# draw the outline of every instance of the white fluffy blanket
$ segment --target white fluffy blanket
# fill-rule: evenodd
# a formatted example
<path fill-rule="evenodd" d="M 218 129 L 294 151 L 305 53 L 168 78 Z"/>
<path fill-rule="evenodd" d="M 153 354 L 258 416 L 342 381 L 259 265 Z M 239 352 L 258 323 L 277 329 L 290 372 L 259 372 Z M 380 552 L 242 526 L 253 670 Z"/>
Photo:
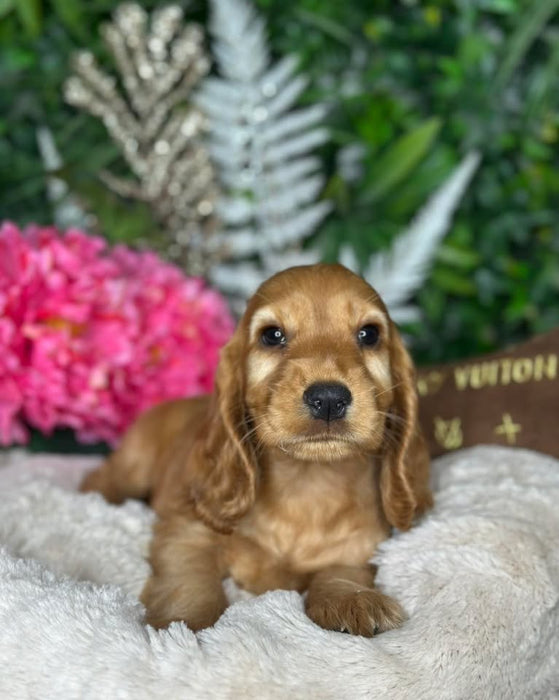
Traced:
<path fill-rule="evenodd" d="M 144 506 L 130 502 L 119 508 L 108 505 L 97 495 L 75 494 L 76 484 L 95 459 L 27 455 L 21 452 L 0 455 L 0 625 L 0 698 L 96 698 L 218 698 L 361 699 L 551 699 L 559 695 L 559 461 L 525 450 L 479 447 L 438 460 L 434 467 L 435 509 L 415 530 L 389 539 L 378 554 L 379 585 L 403 604 L 410 617 L 402 628 L 368 639 L 318 629 L 304 614 L 300 595 L 280 590 L 233 604 L 215 627 L 195 635 L 180 622 L 161 632 L 144 626 L 137 597 L 148 571 L 145 556 L 153 514 Z"/>

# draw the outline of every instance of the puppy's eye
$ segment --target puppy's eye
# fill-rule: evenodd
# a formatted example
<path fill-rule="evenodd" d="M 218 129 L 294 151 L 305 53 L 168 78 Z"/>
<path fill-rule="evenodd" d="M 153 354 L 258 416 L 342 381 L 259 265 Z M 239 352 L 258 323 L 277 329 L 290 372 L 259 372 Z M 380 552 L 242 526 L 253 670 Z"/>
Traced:
<path fill-rule="evenodd" d="M 261 334 L 261 341 L 263 345 L 268 346 L 282 346 L 286 344 L 287 340 L 284 332 L 281 328 L 277 327 L 268 327 L 263 330 Z"/>
<path fill-rule="evenodd" d="M 360 345 L 364 346 L 371 347 L 377 344 L 380 338 L 380 332 L 379 327 L 373 324 L 367 324 L 360 329 L 357 334 L 357 339 Z"/>

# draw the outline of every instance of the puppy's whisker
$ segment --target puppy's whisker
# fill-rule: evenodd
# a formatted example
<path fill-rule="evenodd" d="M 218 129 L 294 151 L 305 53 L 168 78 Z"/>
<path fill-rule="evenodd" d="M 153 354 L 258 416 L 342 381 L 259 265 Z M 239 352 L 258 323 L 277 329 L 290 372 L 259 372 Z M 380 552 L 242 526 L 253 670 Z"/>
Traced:
<path fill-rule="evenodd" d="M 254 424 L 248 431 L 246 431 L 243 435 L 240 441 L 241 446 L 255 435 L 262 429 L 264 425 L 264 421 L 262 421 L 258 424 Z"/>
<path fill-rule="evenodd" d="M 377 398 L 398 388 L 404 384 L 404 382 L 399 382 L 380 392 L 376 394 Z"/>
<path fill-rule="evenodd" d="M 381 415 L 390 420 L 391 423 L 397 423 L 404 426 L 407 426 L 409 422 L 409 419 L 405 417 L 389 411 L 387 412 L 382 411 L 378 411 L 379 415 Z"/>
<path fill-rule="evenodd" d="M 368 591 L 370 592 L 375 590 L 374 587 L 359 584 L 359 583 L 353 580 L 344 578 L 333 578 L 331 583 L 339 583 L 349 585 L 358 590 L 355 592 L 361 592 Z"/>

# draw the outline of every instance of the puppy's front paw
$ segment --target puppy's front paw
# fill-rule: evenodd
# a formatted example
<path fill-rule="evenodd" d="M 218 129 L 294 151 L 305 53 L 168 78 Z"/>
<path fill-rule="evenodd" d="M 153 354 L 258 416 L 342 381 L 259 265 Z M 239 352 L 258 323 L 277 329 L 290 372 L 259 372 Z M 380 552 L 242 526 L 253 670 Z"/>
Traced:
<path fill-rule="evenodd" d="M 399 604 L 393 599 L 372 588 L 361 589 L 354 587 L 350 590 L 333 592 L 326 596 L 316 596 L 309 594 L 306 603 L 306 614 L 318 625 L 326 629 L 370 637 L 378 633 L 398 627 L 405 620 L 405 613 Z"/>
<path fill-rule="evenodd" d="M 166 610 L 159 610 L 147 609 L 144 622 L 149 625 L 157 629 L 166 628 L 172 621 L 181 621 L 185 622 L 188 628 L 194 632 L 213 626 L 217 621 L 225 609 L 225 607 L 209 603 L 205 605 L 192 606 L 187 610 L 167 612 Z"/>
<path fill-rule="evenodd" d="M 206 590 L 202 590 L 201 586 L 194 586 L 192 579 L 189 586 L 186 580 L 179 586 L 172 587 L 167 584 L 165 579 L 153 576 L 148 580 L 140 597 L 141 601 L 146 606 L 145 623 L 156 628 L 164 628 L 174 621 L 184 621 L 191 630 L 196 631 L 213 626 L 227 607 L 227 602 L 220 580 L 214 581 L 215 587 L 213 591 L 210 586 L 212 582 L 207 583 Z"/>

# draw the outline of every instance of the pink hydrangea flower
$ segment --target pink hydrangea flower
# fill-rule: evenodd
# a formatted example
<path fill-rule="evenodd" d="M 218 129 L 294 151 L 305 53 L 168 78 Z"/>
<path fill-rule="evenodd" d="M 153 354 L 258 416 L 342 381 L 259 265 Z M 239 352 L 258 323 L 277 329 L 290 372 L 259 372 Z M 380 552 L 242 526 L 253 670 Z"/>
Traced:
<path fill-rule="evenodd" d="M 113 444 L 139 413 L 163 400 L 211 392 L 219 350 L 232 334 L 234 323 L 223 297 L 198 278 L 187 278 L 176 268 L 149 252 L 135 252 L 121 245 L 110 249 L 104 240 L 73 229 L 61 234 L 57 229 L 32 226 L 22 231 L 9 222 L 0 226 L 0 445 L 26 441 L 28 425 L 48 434 L 55 428 L 71 427 L 82 442 L 105 441 Z"/>

